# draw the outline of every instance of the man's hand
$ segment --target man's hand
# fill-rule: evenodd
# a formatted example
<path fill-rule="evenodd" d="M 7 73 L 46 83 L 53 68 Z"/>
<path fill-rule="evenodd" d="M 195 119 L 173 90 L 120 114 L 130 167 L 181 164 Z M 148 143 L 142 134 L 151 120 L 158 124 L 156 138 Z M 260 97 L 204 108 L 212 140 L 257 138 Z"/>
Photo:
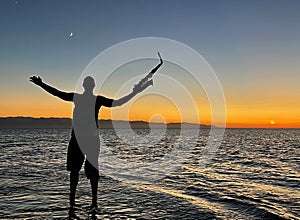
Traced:
<path fill-rule="evenodd" d="M 142 86 L 134 86 L 133 91 L 134 94 L 136 94 L 140 93 L 146 89 L 147 87 L 152 86 L 153 86 L 153 81 L 152 79 L 147 82 Z"/>
<path fill-rule="evenodd" d="M 32 76 L 31 78 L 30 76 L 30 81 L 34 83 L 35 84 L 40 86 L 42 83 L 42 79 L 38 76 Z"/>

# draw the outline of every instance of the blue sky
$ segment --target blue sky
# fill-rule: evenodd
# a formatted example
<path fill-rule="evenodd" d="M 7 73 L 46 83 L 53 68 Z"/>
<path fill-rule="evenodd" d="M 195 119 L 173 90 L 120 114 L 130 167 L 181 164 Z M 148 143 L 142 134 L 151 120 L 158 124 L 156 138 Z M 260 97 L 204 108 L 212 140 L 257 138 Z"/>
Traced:
<path fill-rule="evenodd" d="M 44 69 L 56 70 L 65 69 L 79 71 L 95 56 L 103 50 L 119 42 L 133 38 L 152 36 L 163 37 L 178 40 L 190 46 L 199 52 L 214 66 L 233 66 L 233 62 L 246 64 L 263 56 L 269 56 L 269 61 L 285 58 L 290 58 L 284 60 L 289 64 L 295 55 L 299 55 L 300 19 L 299 10 L 300 3 L 296 1 L 43 1 L 31 0 L 21 1 L 4 0 L 0 2 L 1 48 L 1 66 L 7 66 L 11 64 L 21 67 L 26 66 Z M 74 32 L 74 38 L 68 38 L 68 32 Z"/>

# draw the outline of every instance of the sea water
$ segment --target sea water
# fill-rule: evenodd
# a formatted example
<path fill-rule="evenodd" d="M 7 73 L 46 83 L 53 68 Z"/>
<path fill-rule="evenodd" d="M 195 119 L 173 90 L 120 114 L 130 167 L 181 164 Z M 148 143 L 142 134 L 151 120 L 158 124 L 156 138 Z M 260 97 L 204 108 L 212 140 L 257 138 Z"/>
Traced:
<path fill-rule="evenodd" d="M 129 169 L 119 170 L 124 174 L 121 179 L 104 169 L 100 169 L 98 196 L 99 213 L 93 218 L 104 219 L 256 219 L 300 219 L 300 129 L 226 129 L 224 137 L 218 150 L 206 166 L 198 166 L 209 134 L 209 129 L 201 129 L 196 140 L 190 140 L 192 146 L 188 156 L 184 155 L 177 168 L 165 173 L 163 177 L 140 181 L 138 172 L 135 180 L 130 179 L 126 180 L 126 173 Z M 71 131 L 67 129 L 0 129 L 0 208 L 0 219 L 68 219 L 69 177 L 65 164 L 67 147 Z M 101 142 L 108 148 L 111 155 L 124 161 L 130 163 L 143 163 L 151 169 L 151 161 L 158 161 L 171 152 L 181 133 L 178 129 L 169 129 L 159 141 L 145 150 L 145 146 L 139 146 L 139 138 L 150 134 L 145 129 L 135 130 L 137 146 L 128 145 L 126 141 L 122 141 L 112 129 L 100 129 Z M 91 201 L 91 192 L 89 183 L 82 168 L 76 198 L 78 206 L 76 211 L 79 219 L 89 219 L 88 208 Z M 106 165 L 100 163 L 100 167 Z"/>

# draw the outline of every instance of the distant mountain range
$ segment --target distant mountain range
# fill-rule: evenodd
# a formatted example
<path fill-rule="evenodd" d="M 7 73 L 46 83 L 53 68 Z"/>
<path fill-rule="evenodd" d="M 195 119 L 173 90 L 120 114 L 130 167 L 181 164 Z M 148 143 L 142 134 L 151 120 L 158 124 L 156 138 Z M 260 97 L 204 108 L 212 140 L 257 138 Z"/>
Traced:
<path fill-rule="evenodd" d="M 71 128 L 72 124 L 72 119 L 68 118 L 43 118 L 21 117 L 0 117 L 0 128 Z M 184 123 L 166 123 L 168 124 L 142 121 L 134 121 L 110 120 L 99 120 L 99 128 L 128 128 L 128 122 L 130 127 L 139 129 L 144 128 L 182 128 L 180 127 L 189 128 L 204 128 L 210 128 L 210 125 L 182 122 Z"/>

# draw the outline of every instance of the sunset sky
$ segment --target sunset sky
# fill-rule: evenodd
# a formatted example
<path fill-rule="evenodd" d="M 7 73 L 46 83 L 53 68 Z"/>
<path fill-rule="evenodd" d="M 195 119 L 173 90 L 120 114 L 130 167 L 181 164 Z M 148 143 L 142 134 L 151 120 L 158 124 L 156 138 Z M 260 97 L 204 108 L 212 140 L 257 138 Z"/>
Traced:
<path fill-rule="evenodd" d="M 120 42 L 141 37 L 159 37 L 171 39 L 181 42 L 192 48 L 202 55 L 213 69 L 220 81 L 226 101 L 227 127 L 300 127 L 300 1 L 295 0 L 281 1 L 272 0 L 244 1 L 178 1 L 174 0 L 152 1 L 131 0 L 125 1 L 112 1 L 10 0 L 1 0 L 0 5 L 0 25 L 1 29 L 0 42 L 0 90 L 1 94 L 0 117 L 15 116 L 48 117 L 72 117 L 72 104 L 61 101 L 45 93 L 28 81 L 31 75 L 40 75 L 44 81 L 64 91 L 73 91 L 82 72 L 91 61 L 104 50 Z M 128 120 L 143 120 L 164 121 L 170 122 L 181 121 L 179 110 L 173 102 L 165 97 L 149 93 L 162 85 L 156 79 L 153 89 L 140 95 L 128 105 L 117 109 L 113 118 Z M 209 102 L 203 90 L 187 77 L 183 83 L 190 90 L 199 111 L 200 122 L 209 124 L 211 120 Z M 109 88 L 118 87 L 118 71 L 103 90 L 102 96 L 114 97 Z M 146 61 L 133 68 L 143 75 L 158 63 Z M 180 68 L 167 63 L 160 72 L 165 74 L 176 73 L 180 74 Z M 102 109 L 99 116 L 106 119 L 111 117 L 110 109 Z M 193 117 L 188 117 L 190 109 L 186 105 L 187 121 L 196 122 Z"/>

